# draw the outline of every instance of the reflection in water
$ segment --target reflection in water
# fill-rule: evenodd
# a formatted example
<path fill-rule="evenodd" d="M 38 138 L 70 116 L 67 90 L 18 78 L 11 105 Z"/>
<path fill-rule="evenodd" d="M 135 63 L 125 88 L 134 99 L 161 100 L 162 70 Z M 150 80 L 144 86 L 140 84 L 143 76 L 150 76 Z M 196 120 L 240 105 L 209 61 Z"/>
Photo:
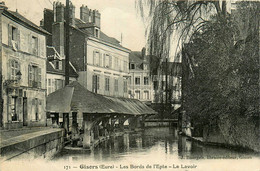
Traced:
<path fill-rule="evenodd" d="M 224 158 L 238 158 L 242 156 L 246 158 L 257 155 L 247 152 L 240 152 L 224 148 L 208 146 L 204 146 L 195 142 L 189 140 L 187 137 L 179 136 L 177 130 L 173 128 L 163 127 L 165 128 L 149 128 L 144 131 L 136 133 L 125 134 L 121 136 L 116 137 L 112 137 L 108 140 L 102 143 L 92 151 L 83 150 L 73 151 L 64 149 L 63 151 L 56 156 L 55 160 L 81 161 L 81 160 L 93 162 L 98 161 L 121 161 L 146 160 L 153 159 L 157 161 L 159 160 L 166 161 L 170 161 L 182 159 L 201 159 Z"/>

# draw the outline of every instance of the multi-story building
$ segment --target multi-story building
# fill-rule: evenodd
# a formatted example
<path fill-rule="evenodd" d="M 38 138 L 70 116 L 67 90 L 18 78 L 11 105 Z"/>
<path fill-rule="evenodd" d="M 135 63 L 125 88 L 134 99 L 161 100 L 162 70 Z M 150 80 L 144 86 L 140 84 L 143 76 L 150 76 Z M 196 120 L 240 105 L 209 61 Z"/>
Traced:
<path fill-rule="evenodd" d="M 55 49 L 54 47 L 46 47 L 50 49 L 48 50 L 49 56 L 47 56 L 47 60 L 48 59 L 46 64 L 47 76 L 46 74 L 47 82 L 47 95 L 65 86 L 65 61 Z M 69 76 L 69 82 L 76 81 L 77 81 L 78 75 L 78 74 L 74 66 L 70 63 Z"/>
<path fill-rule="evenodd" d="M 153 97 L 154 95 L 153 103 L 165 103 L 172 104 L 177 107 L 176 108 L 180 106 L 181 94 L 181 63 L 177 62 L 162 62 L 161 66 L 152 72 L 153 82 Z M 166 93 L 167 95 L 167 100 L 166 97 Z"/>
<path fill-rule="evenodd" d="M 70 60 L 77 71 L 79 75 L 78 81 L 89 90 L 99 94 L 113 96 L 124 97 L 128 97 L 128 85 L 129 71 L 128 67 L 130 50 L 120 45 L 120 42 L 114 38 L 108 36 L 101 31 L 100 23 L 101 21 L 101 14 L 96 10 L 92 10 L 83 5 L 80 9 L 80 19 L 75 18 L 75 8 L 71 3 L 70 5 Z M 49 37 L 47 44 L 55 47 L 60 55 L 64 57 L 64 13 L 65 9 L 63 4 L 56 2 L 53 10 L 44 9 L 44 19 L 42 22 L 42 27 L 52 32 L 52 37 Z"/>
<path fill-rule="evenodd" d="M 152 91 L 152 81 L 150 73 L 149 56 L 146 55 L 146 50 L 144 47 L 141 52 L 134 51 L 130 53 L 129 62 L 130 79 L 129 82 L 130 83 L 129 88 L 129 97 L 132 98 L 139 99 L 139 100 L 149 104 L 153 101 Z"/>
<path fill-rule="evenodd" d="M 45 84 L 46 76 L 46 47 L 45 45 L 46 37 L 49 33 L 28 20 L 18 13 L 8 10 L 3 1 L 0 5 L 0 18 L 1 28 L 0 26 L 1 39 L 0 64 L 2 81 L 1 82 L 1 95 L 3 99 L 1 125 L 5 128 L 18 128 L 24 126 L 44 126 L 46 122 L 45 106 L 46 102 L 46 82 Z"/>

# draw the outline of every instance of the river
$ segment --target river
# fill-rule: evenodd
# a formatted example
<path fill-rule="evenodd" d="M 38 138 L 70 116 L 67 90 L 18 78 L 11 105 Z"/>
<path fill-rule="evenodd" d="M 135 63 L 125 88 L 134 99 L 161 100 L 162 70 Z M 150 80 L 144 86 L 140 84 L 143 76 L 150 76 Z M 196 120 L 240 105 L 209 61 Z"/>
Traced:
<path fill-rule="evenodd" d="M 253 162 L 255 165 L 255 160 L 259 161 L 259 156 L 253 152 L 247 151 L 237 151 L 237 150 L 220 147 L 210 146 L 206 146 L 190 140 L 186 137 L 178 135 L 176 128 L 160 127 L 162 128 L 148 128 L 141 132 L 128 133 L 121 136 L 113 137 L 97 146 L 94 150 L 90 151 L 86 150 L 69 150 L 63 149 L 53 160 L 58 161 L 74 163 L 73 168 L 89 169 L 91 165 L 94 167 L 90 169 L 94 169 L 105 167 L 103 169 L 108 170 L 106 167 L 114 167 L 112 169 L 116 169 L 120 170 L 127 169 L 141 169 L 145 168 L 148 170 L 152 170 L 172 169 L 184 167 L 185 170 L 186 165 L 190 169 L 198 168 L 202 164 L 214 163 L 217 161 L 227 162 L 231 161 L 234 163 L 248 163 Z"/>

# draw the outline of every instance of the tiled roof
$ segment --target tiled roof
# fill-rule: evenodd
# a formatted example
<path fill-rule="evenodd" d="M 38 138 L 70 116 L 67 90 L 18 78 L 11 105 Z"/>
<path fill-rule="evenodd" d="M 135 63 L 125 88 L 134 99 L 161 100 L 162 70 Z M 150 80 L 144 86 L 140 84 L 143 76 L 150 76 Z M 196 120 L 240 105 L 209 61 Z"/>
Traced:
<path fill-rule="evenodd" d="M 47 97 L 47 101 L 46 110 L 49 112 L 62 112 L 66 113 L 67 112 L 80 110 L 85 113 L 102 114 L 123 114 L 134 115 L 153 114 L 157 113 L 152 109 L 140 101 L 135 99 L 120 98 L 105 96 L 98 94 L 93 93 L 89 91 L 84 87 L 75 81 L 61 89 L 56 91 L 52 93 Z"/>
<path fill-rule="evenodd" d="M 23 16 L 17 12 L 12 11 L 8 10 L 4 10 L 4 14 L 13 18 L 23 23 L 28 26 L 41 32 L 45 34 L 51 34 L 42 28 L 38 26 Z"/>
<path fill-rule="evenodd" d="M 65 75 L 65 61 L 63 58 L 62 63 L 62 70 L 55 69 L 50 63 L 51 62 L 47 61 L 46 66 L 47 73 L 49 73 L 61 75 Z M 70 64 L 69 75 L 71 77 L 78 77 L 78 75 L 76 71 L 75 71 L 71 65 Z"/>

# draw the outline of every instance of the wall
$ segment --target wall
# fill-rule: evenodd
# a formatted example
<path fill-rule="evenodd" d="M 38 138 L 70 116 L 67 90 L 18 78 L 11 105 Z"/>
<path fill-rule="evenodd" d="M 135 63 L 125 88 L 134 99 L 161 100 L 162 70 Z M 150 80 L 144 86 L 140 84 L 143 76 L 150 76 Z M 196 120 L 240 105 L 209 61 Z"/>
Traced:
<path fill-rule="evenodd" d="M 50 159 L 62 149 L 64 145 L 64 130 L 60 129 L 52 129 L 54 130 L 49 130 L 45 131 L 48 133 L 42 133 L 42 135 L 38 135 L 33 137 L 28 137 L 25 135 L 23 139 L 23 141 L 19 141 L 19 139 L 14 143 L 7 145 L 2 146 L 0 152 L 1 150 L 1 156 L 3 157 L 3 161 L 6 160 L 14 159 L 15 160 L 20 159 L 24 159 L 45 158 Z"/>
<path fill-rule="evenodd" d="M 15 22 L 4 16 L 2 16 L 2 29 L 3 33 L 2 40 L 2 69 L 3 82 L 8 83 L 5 81 L 11 80 L 11 60 L 16 60 L 19 64 L 19 69 L 18 69 L 21 73 L 21 79 L 15 87 L 8 87 L 9 84 L 5 84 L 5 87 L 3 87 L 3 98 L 4 100 L 3 109 L 4 117 L 3 115 L 4 128 L 15 128 L 23 126 L 23 124 L 29 126 L 44 126 L 46 118 L 45 114 L 46 94 L 46 82 L 45 84 L 46 76 L 46 57 L 45 36 L 29 29 Z M 41 86 L 36 88 L 30 87 L 28 79 L 29 75 L 29 65 L 37 66 L 41 71 L 40 77 L 37 73 L 37 82 L 40 78 Z M 18 117 L 17 121 L 11 122 L 11 107 L 9 106 L 10 102 L 12 96 L 17 96 L 17 110 Z M 14 48 L 10 40 L 10 26 L 17 28 L 17 42 L 18 44 L 17 49 Z M 38 42 L 38 50 L 33 52 L 31 40 L 32 36 L 36 37 Z M 25 101 L 25 97 L 27 100 L 27 104 L 23 108 L 23 104 Z M 25 120 L 23 113 L 27 114 Z M 36 119 L 36 115 L 38 115 L 38 119 Z M 27 111 L 24 112 L 25 107 Z"/>
<path fill-rule="evenodd" d="M 46 77 L 47 83 L 47 95 L 65 86 L 65 76 L 63 75 L 49 73 L 48 72 Z M 63 80 L 63 84 L 62 86 L 58 86 L 57 83 L 54 82 L 57 80 Z M 72 77 L 70 77 L 69 80 L 70 82 L 78 80 L 76 78 Z"/>
<path fill-rule="evenodd" d="M 140 96 L 139 100 L 144 101 L 153 101 L 152 88 L 152 80 L 150 75 L 149 70 L 134 70 L 130 69 L 130 73 L 131 75 L 130 80 L 131 78 L 130 83 L 129 90 L 131 90 L 131 96 L 129 95 L 130 98 L 133 98 L 138 99 L 135 94 L 135 91 L 140 91 Z M 135 85 L 135 78 L 138 77 L 140 78 L 140 85 Z M 148 85 L 144 85 L 144 77 L 148 77 L 149 83 L 148 81 Z M 149 97 L 148 99 L 144 97 L 144 91 L 148 91 L 149 93 Z"/>
<path fill-rule="evenodd" d="M 87 66 L 87 71 L 85 72 L 79 72 L 79 82 L 83 85 L 89 90 L 92 91 L 92 78 L 94 74 L 98 75 L 99 77 L 99 85 L 100 85 L 98 90 L 97 93 L 105 95 L 124 97 L 128 97 L 128 91 L 124 92 L 124 80 L 128 82 L 127 78 L 129 77 L 129 71 L 128 67 L 129 59 L 129 52 L 124 51 L 126 50 L 121 50 L 104 44 L 98 40 L 94 40 L 88 39 L 87 44 L 87 62 L 86 60 Z M 107 68 L 104 62 L 104 56 L 105 54 L 109 54 L 112 58 L 112 66 Z M 98 51 L 101 56 L 100 64 L 98 65 L 94 64 L 94 51 Z M 105 77 L 109 77 L 110 79 L 110 89 L 109 91 L 105 91 Z M 115 92 L 114 86 L 115 82 L 115 79 L 118 79 L 118 92 Z M 121 60 L 121 67 L 117 66 L 115 66 L 115 61 L 116 57 L 120 62 Z"/>

